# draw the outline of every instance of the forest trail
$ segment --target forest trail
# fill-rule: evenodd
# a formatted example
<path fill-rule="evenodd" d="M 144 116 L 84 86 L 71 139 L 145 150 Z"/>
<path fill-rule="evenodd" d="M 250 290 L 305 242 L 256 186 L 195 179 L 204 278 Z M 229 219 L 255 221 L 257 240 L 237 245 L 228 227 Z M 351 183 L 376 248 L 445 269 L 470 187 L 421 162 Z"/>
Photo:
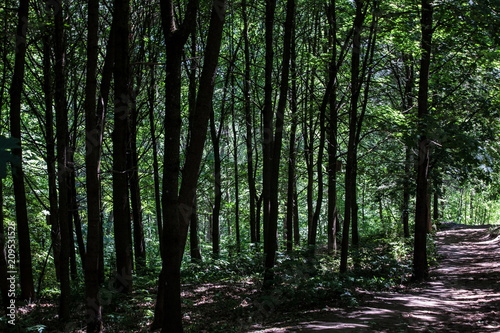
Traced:
<path fill-rule="evenodd" d="M 430 281 L 404 292 L 382 292 L 368 293 L 359 307 L 348 309 L 329 309 L 310 314 L 313 320 L 299 323 L 294 327 L 265 330 L 260 332 L 299 332 L 303 333 L 322 332 L 441 332 L 500 332 L 500 236 L 494 238 L 489 235 L 487 227 L 478 227 L 458 225 L 437 232 L 439 265 L 431 271 Z"/>

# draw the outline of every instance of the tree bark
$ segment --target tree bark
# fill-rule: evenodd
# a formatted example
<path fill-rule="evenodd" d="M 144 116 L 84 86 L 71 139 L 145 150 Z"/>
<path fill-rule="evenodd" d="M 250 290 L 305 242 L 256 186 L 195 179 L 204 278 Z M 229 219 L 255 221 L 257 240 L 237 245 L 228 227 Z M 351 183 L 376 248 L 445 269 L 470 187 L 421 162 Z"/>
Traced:
<path fill-rule="evenodd" d="M 338 145 L 337 141 L 338 123 L 337 92 L 337 75 L 338 71 L 337 60 L 337 29 L 336 2 L 333 0 L 330 5 L 328 19 L 329 17 L 332 54 L 332 61 L 329 68 L 330 78 L 333 82 L 329 98 L 329 115 L 327 132 L 328 136 L 328 205 L 327 216 L 328 220 L 327 227 L 327 235 L 328 239 L 327 248 L 329 253 L 333 254 L 337 249 L 338 218 L 337 207 L 337 176 L 338 166 L 337 151 Z"/>
<path fill-rule="evenodd" d="M 46 157 L 48 180 L 49 196 L 49 215 L 46 222 L 51 226 L 51 237 L 54 256 L 54 263 L 57 281 L 60 281 L 60 235 L 58 219 L 58 206 L 57 185 L 56 158 L 55 149 L 56 145 L 55 143 L 54 126 L 53 103 L 52 66 L 51 60 L 52 54 L 52 47 L 51 43 L 50 32 L 43 36 L 43 61 L 44 83 L 43 87 L 45 98 L 45 137 L 47 149 L 47 153 Z"/>
<path fill-rule="evenodd" d="M 212 142 L 214 158 L 214 203 L 212 211 L 212 251 L 214 258 L 218 258 L 220 255 L 220 213 L 222 197 L 221 182 L 221 167 L 220 144 L 220 136 L 225 116 L 221 115 L 219 128 L 217 130 L 215 123 L 215 117 L 213 107 L 210 116 L 210 131 Z"/>
<path fill-rule="evenodd" d="M 98 46 L 99 0 L 89 0 L 88 5 L 87 61 L 86 68 L 85 99 L 84 105 L 85 109 L 86 149 L 85 161 L 86 171 L 87 214 L 88 218 L 87 227 L 87 246 L 84 266 L 87 333 L 97 333 L 102 331 L 102 308 L 99 297 L 99 282 L 100 252 L 102 235 L 101 231 L 100 198 L 100 154 L 102 139 L 102 134 L 96 110 L 97 78 Z"/>
<path fill-rule="evenodd" d="M 274 33 L 273 35 L 275 12 L 276 4 L 276 0 L 266 0 L 265 15 L 265 43 L 264 104 L 262 112 L 262 153 L 263 157 L 262 178 L 263 214 L 264 246 L 265 261 L 264 286 L 266 289 L 272 285 L 273 277 L 271 268 L 274 266 L 274 256 L 276 244 L 276 235 L 274 231 L 274 226 L 270 231 L 271 217 L 271 181 L 273 166 L 273 141 L 274 137 L 273 122 L 273 71 L 274 47 L 273 43 Z"/>
<path fill-rule="evenodd" d="M 162 28 L 166 45 L 165 51 L 166 57 L 165 97 L 164 142 L 162 193 L 162 233 L 160 237 L 160 244 L 162 260 L 162 270 L 159 277 L 158 293 L 152 329 L 162 327 L 173 332 L 182 332 L 182 315 L 180 307 L 180 282 L 174 282 L 180 279 L 180 262 L 181 258 L 178 254 L 180 250 L 179 202 L 178 198 L 180 169 L 181 119 L 181 64 L 184 46 L 189 36 L 193 32 L 196 25 L 196 18 L 199 4 L 199 0 L 190 0 L 187 6 L 184 20 L 179 27 L 175 18 L 173 1 L 169 0 L 160 1 Z M 163 326 L 165 321 L 169 322 L 168 326 Z"/>
<path fill-rule="evenodd" d="M 193 205 L 193 213 L 191 217 L 190 228 L 190 250 L 191 262 L 201 262 L 202 258 L 199 245 L 199 241 L 198 230 L 199 222 L 197 210 L 197 198 L 195 197 Z"/>
<path fill-rule="evenodd" d="M 232 121 L 233 143 L 233 156 L 235 191 L 234 190 L 235 200 L 235 221 L 236 243 L 236 252 L 239 253 L 241 252 L 241 236 L 240 213 L 240 198 L 239 194 L 240 188 L 239 163 L 238 135 L 236 126 L 235 103 L 236 105 L 235 96 L 235 78 L 232 67 L 234 62 L 232 62 L 230 71 L 231 89 L 231 109 Z"/>
<path fill-rule="evenodd" d="M 242 10 L 243 27 L 244 49 L 245 68 L 244 71 L 244 82 L 243 87 L 246 133 L 245 144 L 246 142 L 247 168 L 247 175 L 249 191 L 249 208 L 250 240 L 252 244 L 258 242 L 259 236 L 257 225 L 258 223 L 256 215 L 256 201 L 257 197 L 256 190 L 256 183 L 254 175 L 253 149 L 253 116 L 251 104 L 250 88 L 251 76 L 250 43 L 248 30 L 249 26 L 247 14 L 247 1 L 243 0 L 241 4 Z"/>
<path fill-rule="evenodd" d="M 127 153 L 130 142 L 129 123 L 132 101 L 130 86 L 128 41 L 129 35 L 129 2 L 125 0 L 114 0 L 114 7 L 113 20 L 116 20 L 115 46 L 120 48 L 120 52 L 115 52 L 114 73 L 114 126 L 112 138 L 113 142 L 113 205 L 116 264 L 115 286 L 121 293 L 128 293 L 132 291 L 132 273 L 133 267 L 131 226 L 130 219 L 129 194 L 127 171 Z"/>
<path fill-rule="evenodd" d="M 221 44 L 225 6 L 224 0 L 213 3 L 205 52 L 205 58 L 201 74 L 199 87 L 196 103 L 195 114 L 190 116 L 190 140 L 186 149 L 185 161 L 182 176 L 182 180 L 179 192 L 179 199 L 177 223 L 172 230 L 165 235 L 165 253 L 170 255 L 163 257 L 164 265 L 162 271 L 164 275 L 165 290 L 162 332 L 171 332 L 175 333 L 183 331 L 180 296 L 180 266 L 187 238 L 187 233 L 193 210 L 193 206 L 204 147 L 212 104 L 212 99 L 215 81 L 215 76 Z"/>
<path fill-rule="evenodd" d="M 296 51 L 296 44 L 295 33 L 292 33 L 290 55 L 291 89 L 290 113 L 291 121 L 291 126 L 289 140 L 288 168 L 287 191 L 287 209 L 285 227 L 285 238 L 287 252 L 291 252 L 293 250 L 294 240 L 294 222 L 297 218 L 296 214 L 296 169 L 296 158 L 297 154 L 295 144 L 298 121 L 297 102 L 297 67 L 296 60 L 297 56 Z"/>
<path fill-rule="evenodd" d="M 410 238 L 409 223 L 410 195 L 411 197 L 410 186 L 411 182 L 414 181 L 414 174 L 412 171 L 412 150 L 408 142 L 405 151 L 404 173 L 403 192 L 402 215 L 403 234 L 405 238 Z M 414 89 L 414 77 L 413 58 L 411 55 L 403 54 L 402 56 L 404 65 L 405 81 L 403 96 L 403 112 L 408 112 L 413 107 L 414 103 L 413 91 Z"/>
<path fill-rule="evenodd" d="M 364 19 L 364 0 L 356 0 L 356 13 L 353 25 L 353 42 L 351 58 L 351 90 L 350 95 L 351 103 L 349 113 L 349 134 L 345 178 L 345 202 L 344 221 L 342 231 L 341 257 L 340 270 L 343 273 L 347 271 L 347 263 L 349 247 L 349 234 L 351 223 L 356 221 L 357 214 L 356 193 L 356 160 L 357 156 L 356 141 L 356 137 L 358 126 L 358 102 L 361 89 L 360 70 L 361 36 L 361 31 Z M 357 226 L 353 223 L 352 229 L 353 245 L 357 244 L 357 239 L 358 235 Z"/>
<path fill-rule="evenodd" d="M 138 168 L 139 159 L 137 149 L 137 122 L 139 117 L 134 96 L 131 110 L 130 123 L 130 146 L 129 151 L 128 166 L 130 190 L 130 199 L 132 211 L 133 236 L 134 246 L 134 253 L 136 269 L 140 271 L 145 268 L 146 262 L 146 249 L 144 235 L 144 230 L 142 210 L 141 195 L 139 180 L 139 173 Z"/>
<path fill-rule="evenodd" d="M 14 194 L 16 209 L 16 217 L 19 254 L 20 273 L 21 299 L 28 300 L 34 300 L 35 296 L 32 268 L 31 249 L 24 180 L 24 174 L 22 164 L 22 148 L 12 149 L 12 154 L 18 158 L 18 164 L 12 164 L 12 174 L 14 189 Z M 16 37 L 16 47 L 14 69 L 10 91 L 10 116 L 11 136 L 19 140 L 19 145 L 22 146 L 21 137 L 21 98 L 23 90 L 25 67 L 26 41 L 26 33 L 28 22 L 29 0 L 20 0 L 19 4 Z"/>
<path fill-rule="evenodd" d="M 266 148 L 272 155 L 268 156 L 270 171 L 268 183 L 269 189 L 269 212 L 268 223 L 265 234 L 265 259 L 264 288 L 271 287 L 274 283 L 274 275 L 272 270 L 275 264 L 277 247 L 278 208 L 279 208 L 278 196 L 279 186 L 279 176 L 281 157 L 284 120 L 284 116 L 287 100 L 289 81 L 292 33 L 294 28 L 295 0 L 288 0 L 286 12 L 282 66 L 280 93 L 275 116 L 275 127 L 273 132 L 272 127 L 264 127 L 264 130 L 270 129 L 269 136 L 271 140 Z M 271 102 L 272 92 L 272 46 L 274 14 L 276 3 L 268 0 L 266 14 L 266 96 L 268 93 L 267 103 Z M 268 107 L 272 110 L 272 103 Z"/>
<path fill-rule="evenodd" d="M 154 115 L 155 111 L 156 95 L 156 82 L 155 71 L 154 66 L 151 66 L 151 78 L 150 85 L 148 88 L 148 113 L 151 137 L 152 141 L 153 163 L 153 173 L 154 191 L 157 227 L 158 237 L 161 238 L 162 232 L 162 210 L 161 206 L 160 183 L 159 171 L 158 156 L 158 146 L 156 134 L 156 129 Z M 160 248 L 161 246 L 161 241 L 160 243 Z M 160 249 L 160 254 L 161 252 L 161 247 Z"/>
<path fill-rule="evenodd" d="M 420 73 L 418 97 L 418 128 L 420 136 L 418 142 L 417 190 L 416 197 L 415 230 L 414 248 L 413 269 L 413 279 L 419 281 L 427 279 L 429 274 L 427 258 L 427 249 L 426 245 L 427 235 L 427 219 L 430 213 L 430 209 L 428 205 L 428 185 L 429 163 L 429 142 L 426 132 L 426 123 L 429 112 L 428 107 L 428 97 L 430 70 L 433 26 L 433 8 L 430 0 L 422 0 L 421 5 L 421 21 L 422 37 L 421 44 L 422 54 L 420 62 Z"/>
<path fill-rule="evenodd" d="M 58 216 L 59 228 L 61 237 L 60 264 L 60 286 L 61 290 L 59 308 L 59 316 L 60 320 L 68 320 L 70 313 L 71 290 L 70 285 L 70 249 L 71 245 L 70 236 L 70 225 L 72 222 L 70 212 L 70 202 L 69 198 L 71 193 L 70 182 L 69 147 L 70 147 L 68 121 L 68 111 L 66 99 L 65 65 L 66 59 L 64 32 L 63 10 L 61 1 L 56 1 L 53 5 L 54 14 L 55 42 L 55 100 L 56 122 L 57 153 L 58 169 L 59 201 Z"/>

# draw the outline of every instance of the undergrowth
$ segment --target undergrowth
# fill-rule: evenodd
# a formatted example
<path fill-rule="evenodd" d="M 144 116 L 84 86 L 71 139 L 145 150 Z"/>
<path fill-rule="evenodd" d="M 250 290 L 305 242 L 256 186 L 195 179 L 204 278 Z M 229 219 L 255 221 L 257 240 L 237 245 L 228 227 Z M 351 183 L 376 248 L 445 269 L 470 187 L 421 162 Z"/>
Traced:
<path fill-rule="evenodd" d="M 251 325 L 279 320 L 292 322 L 309 310 L 327 307 L 352 307 L 360 304 L 361 291 L 388 290 L 406 283 L 411 275 L 411 244 L 404 240 L 370 237 L 357 248 L 351 249 L 348 272 L 342 275 L 338 271 L 340 254 L 330 255 L 319 248 L 313 257 L 309 251 L 296 250 L 290 253 L 278 252 L 274 272 L 274 289 L 267 291 L 262 291 L 263 264 L 264 258 L 262 252 L 247 250 L 237 254 L 222 256 L 218 259 L 206 258 L 199 262 L 183 261 L 181 273 L 183 286 L 183 307 L 186 332 L 199 332 L 203 330 L 211 332 L 242 332 Z M 122 295 L 104 286 L 101 290 L 103 301 L 103 318 L 108 332 L 123 331 L 146 332 L 153 318 L 159 271 L 157 267 L 141 272 L 134 280 L 134 291 L 131 296 Z M 68 328 L 57 321 L 57 303 L 59 295 L 57 288 L 44 290 L 38 303 L 22 315 L 25 331 L 46 332 Z M 85 326 L 84 289 L 73 289 L 74 303 L 82 310 L 72 315 L 72 331 L 83 330 Z M 429 238 L 429 258 L 434 258 L 434 242 Z"/>

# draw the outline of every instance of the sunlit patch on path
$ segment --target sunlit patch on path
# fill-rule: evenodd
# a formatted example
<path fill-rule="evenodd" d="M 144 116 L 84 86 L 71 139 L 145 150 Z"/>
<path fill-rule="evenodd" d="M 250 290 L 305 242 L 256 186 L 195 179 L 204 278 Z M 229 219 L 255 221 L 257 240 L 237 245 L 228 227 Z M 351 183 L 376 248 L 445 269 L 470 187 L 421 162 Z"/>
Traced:
<path fill-rule="evenodd" d="M 262 332 L 410 332 L 500 332 L 500 237 L 493 238 L 488 235 L 486 227 L 457 226 L 437 233 L 438 249 L 440 260 L 439 266 L 431 271 L 431 281 L 407 292 L 389 292 L 367 293 L 367 300 L 359 307 L 352 309 L 328 309 L 312 314 L 314 319 L 285 329 L 267 330 Z"/>

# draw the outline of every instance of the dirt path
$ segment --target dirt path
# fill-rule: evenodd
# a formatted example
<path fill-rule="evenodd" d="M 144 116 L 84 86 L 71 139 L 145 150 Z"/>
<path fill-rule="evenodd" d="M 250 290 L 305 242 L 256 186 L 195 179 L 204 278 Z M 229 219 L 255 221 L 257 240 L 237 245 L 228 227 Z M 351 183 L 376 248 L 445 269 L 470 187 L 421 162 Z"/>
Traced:
<path fill-rule="evenodd" d="M 294 327 L 266 330 L 262 332 L 387 332 L 500 332 L 500 236 L 495 239 L 489 236 L 486 227 L 457 226 L 454 228 L 441 231 L 437 234 L 439 255 L 441 258 L 439 267 L 431 271 L 431 280 L 417 288 L 407 292 L 383 292 L 367 294 L 362 306 L 352 309 L 330 309 L 311 314 L 313 321 L 303 322 Z"/>

